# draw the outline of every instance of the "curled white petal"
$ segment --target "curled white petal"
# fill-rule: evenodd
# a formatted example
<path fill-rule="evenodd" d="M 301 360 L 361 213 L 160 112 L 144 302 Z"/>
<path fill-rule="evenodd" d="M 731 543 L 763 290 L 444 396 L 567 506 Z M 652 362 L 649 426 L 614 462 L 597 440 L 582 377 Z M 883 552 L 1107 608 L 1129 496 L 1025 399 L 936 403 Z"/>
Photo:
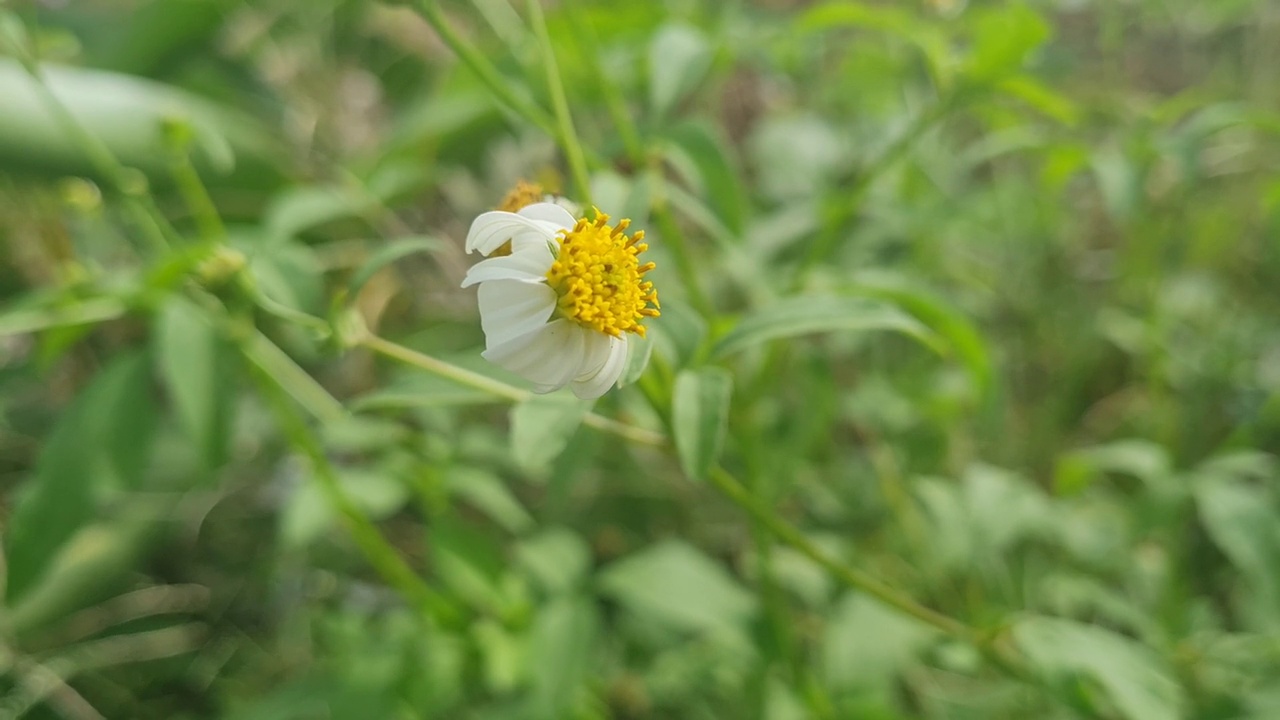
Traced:
<path fill-rule="evenodd" d="M 541 202 L 531 204 L 518 210 L 517 214 L 524 217 L 553 224 L 562 229 L 571 229 L 576 225 L 577 219 L 563 206 L 553 202 Z"/>
<path fill-rule="evenodd" d="M 584 329 L 565 319 L 558 319 L 524 335 L 513 338 L 487 349 L 481 355 L 488 360 L 534 383 L 536 392 L 548 392 L 564 386 L 574 378 L 582 362 L 585 342 Z"/>
<path fill-rule="evenodd" d="M 534 235 L 532 239 L 551 240 L 563 226 L 545 220 L 503 211 L 491 211 L 480 214 L 470 227 L 464 247 L 468 253 L 477 251 L 486 256 L 492 253 L 509 240 L 513 241 L 516 236 Z"/>
<path fill-rule="evenodd" d="M 461 287 L 465 288 L 478 283 L 504 280 L 531 283 L 545 283 L 546 275 L 554 260 L 548 246 L 535 244 L 521 247 L 510 255 L 491 258 L 482 261 L 471 267 L 465 277 Z"/>
<path fill-rule="evenodd" d="M 628 340 L 624 337 L 616 338 L 605 335 L 607 339 L 607 357 L 596 369 L 585 369 L 583 373 L 574 378 L 570 386 L 575 395 L 582 399 L 591 399 L 598 398 L 616 384 L 626 365 Z"/>
<path fill-rule="evenodd" d="M 478 304 L 487 348 L 492 348 L 538 329 L 547 323 L 555 309 L 557 300 L 555 291 L 545 284 L 503 280 L 494 280 L 480 284 L 478 291 Z"/>

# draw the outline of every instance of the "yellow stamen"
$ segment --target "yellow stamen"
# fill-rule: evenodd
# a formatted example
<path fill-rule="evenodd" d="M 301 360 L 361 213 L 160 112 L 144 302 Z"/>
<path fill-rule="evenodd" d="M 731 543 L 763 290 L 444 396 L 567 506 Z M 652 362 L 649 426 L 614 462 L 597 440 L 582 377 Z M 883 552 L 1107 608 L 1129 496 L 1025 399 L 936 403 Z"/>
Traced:
<path fill-rule="evenodd" d="M 596 220 L 580 219 L 572 230 L 562 230 L 557 240 L 557 256 L 547 274 L 548 283 L 559 295 L 558 307 L 561 315 L 591 329 L 617 337 L 626 331 L 645 337 L 645 327 L 640 324 L 644 317 L 659 317 L 658 297 L 652 283 L 643 279 L 643 275 L 654 268 L 654 263 L 639 264 L 638 255 L 648 249 L 642 230 L 629 237 L 625 233 L 631 221 L 623 219 L 611 228 L 608 215 L 596 211 Z"/>

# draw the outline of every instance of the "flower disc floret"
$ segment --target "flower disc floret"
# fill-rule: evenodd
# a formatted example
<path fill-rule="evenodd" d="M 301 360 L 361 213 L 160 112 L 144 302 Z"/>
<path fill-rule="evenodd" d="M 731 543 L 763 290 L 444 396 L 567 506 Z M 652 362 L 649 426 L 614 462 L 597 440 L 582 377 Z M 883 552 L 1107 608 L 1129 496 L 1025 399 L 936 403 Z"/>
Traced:
<path fill-rule="evenodd" d="M 626 219 L 610 226 L 609 217 L 596 211 L 594 220 L 581 219 L 558 203 L 545 202 L 525 206 L 514 212 L 496 210 L 480 214 L 471 225 L 464 247 L 488 257 L 470 268 L 461 286 L 479 285 L 477 296 L 485 343 L 484 358 L 532 382 L 534 392 L 549 392 L 568 386 L 579 398 L 597 398 L 618 382 L 627 366 L 631 335 L 644 335 L 643 319 L 660 315 L 654 284 L 643 278 L 655 265 L 641 262 L 638 256 L 648 248 L 640 231 L 628 237 Z"/>
<path fill-rule="evenodd" d="M 659 316 L 658 298 L 652 283 L 642 277 L 656 266 L 651 262 L 640 264 L 638 256 L 647 249 L 642 230 L 627 237 L 628 219 L 621 219 L 616 226 L 609 226 L 609 216 L 600 212 L 594 221 L 580 219 L 572 229 L 561 231 L 556 241 L 555 259 L 546 275 L 548 284 L 558 295 L 557 307 L 561 315 L 583 326 L 619 338 L 625 331 L 645 336 L 644 318 Z"/>

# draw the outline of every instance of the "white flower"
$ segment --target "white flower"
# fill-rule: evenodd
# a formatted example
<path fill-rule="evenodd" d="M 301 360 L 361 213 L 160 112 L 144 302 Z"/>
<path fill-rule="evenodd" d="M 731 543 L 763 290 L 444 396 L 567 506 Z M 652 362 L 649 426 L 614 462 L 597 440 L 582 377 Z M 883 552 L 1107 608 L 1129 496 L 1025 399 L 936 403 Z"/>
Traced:
<path fill-rule="evenodd" d="M 466 250 L 492 256 L 510 242 L 510 254 L 486 258 L 471 268 L 461 286 L 477 285 L 482 328 L 486 339 L 484 358 L 533 382 L 535 392 L 546 393 L 567 386 L 580 398 L 598 398 L 617 382 L 627 361 L 627 333 L 644 334 L 643 318 L 658 316 L 657 292 L 643 276 L 654 263 L 640 264 L 637 255 L 647 249 L 642 232 L 626 236 L 627 219 L 610 227 L 608 216 L 598 212 L 596 220 L 577 219 L 557 203 L 534 203 L 515 212 L 497 211 L 482 213 L 472 224 L 466 242 Z"/>

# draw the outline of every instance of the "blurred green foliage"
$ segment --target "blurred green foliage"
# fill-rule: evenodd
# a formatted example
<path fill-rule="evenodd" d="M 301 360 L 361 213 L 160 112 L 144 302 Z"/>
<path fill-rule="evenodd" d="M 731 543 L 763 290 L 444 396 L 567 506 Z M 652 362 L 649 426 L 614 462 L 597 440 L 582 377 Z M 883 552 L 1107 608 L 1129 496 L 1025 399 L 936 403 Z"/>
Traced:
<path fill-rule="evenodd" d="M 8 0 L 0 19 L 0 718 L 415 718 L 524 719 L 1076 718 L 1263 720 L 1280 716 L 1280 17 L 1269 0 L 606 1 L 560 0 L 539 13 L 507 0 L 75 0 Z M 473 293 L 459 289 L 466 226 L 522 177 L 575 194 L 576 156 L 589 172 L 591 202 L 647 231 L 664 310 L 633 354 L 622 388 L 591 406 L 556 395 L 537 397 L 483 360 Z M 556 109 L 561 85 L 573 123 Z"/>

